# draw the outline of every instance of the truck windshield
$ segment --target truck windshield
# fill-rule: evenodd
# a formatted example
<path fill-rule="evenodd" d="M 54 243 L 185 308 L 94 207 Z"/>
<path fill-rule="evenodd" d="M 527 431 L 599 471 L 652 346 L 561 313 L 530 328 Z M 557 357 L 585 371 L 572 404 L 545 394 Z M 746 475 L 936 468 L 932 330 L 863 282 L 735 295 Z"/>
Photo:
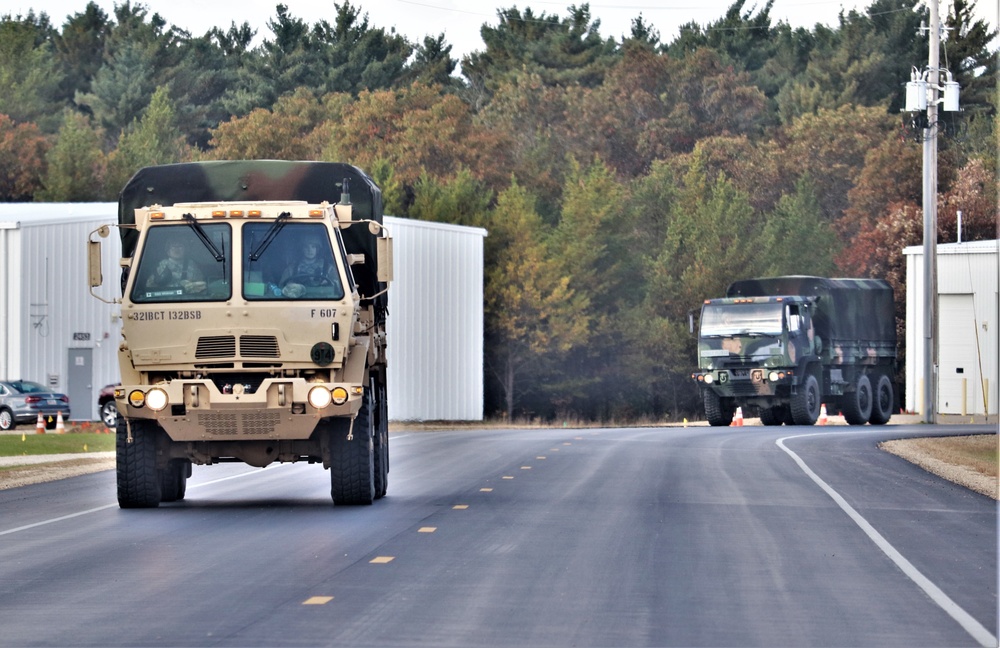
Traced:
<path fill-rule="evenodd" d="M 248 300 L 339 300 L 344 298 L 344 289 L 333 254 L 328 229 L 322 223 L 301 223 L 289 222 L 276 231 L 269 223 L 247 223 L 242 229 L 243 263 L 243 295 Z M 265 245 L 260 244 L 268 237 L 272 239 Z M 259 253 L 258 259 L 252 256 Z"/>
<path fill-rule="evenodd" d="M 703 337 L 744 335 L 776 336 L 781 334 L 783 329 L 783 305 L 779 302 L 771 303 L 723 304 L 706 304 L 703 309 L 701 320 L 701 333 Z"/>
<path fill-rule="evenodd" d="M 131 290 L 131 300 L 136 303 L 180 302 L 197 301 L 225 301 L 231 297 L 230 264 L 224 261 L 231 258 L 231 228 L 227 223 L 205 224 L 202 230 L 218 251 L 222 253 L 223 260 L 216 260 L 215 255 L 189 224 L 174 224 L 151 227 L 148 231 L 137 262 L 136 279 Z"/>

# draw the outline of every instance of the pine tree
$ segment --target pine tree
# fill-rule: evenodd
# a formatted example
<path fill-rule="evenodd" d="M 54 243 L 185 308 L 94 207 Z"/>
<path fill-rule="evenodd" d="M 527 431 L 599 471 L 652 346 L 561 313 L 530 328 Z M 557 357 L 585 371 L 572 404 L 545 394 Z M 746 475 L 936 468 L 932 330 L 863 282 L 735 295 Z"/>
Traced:
<path fill-rule="evenodd" d="M 64 121 L 53 146 L 46 155 L 47 168 L 43 180 L 44 189 L 36 193 L 35 200 L 43 202 L 89 202 L 101 200 L 109 196 L 102 193 L 106 160 L 101 150 L 102 134 L 90 125 L 90 119 L 80 113 L 67 109 L 64 114 Z"/>
<path fill-rule="evenodd" d="M 107 182 L 107 191 L 117 193 L 140 168 L 147 166 L 175 163 L 185 161 L 189 154 L 182 134 L 176 124 L 176 115 L 168 96 L 168 88 L 162 87 L 157 89 L 143 115 L 119 136 L 117 148 L 109 155 Z"/>

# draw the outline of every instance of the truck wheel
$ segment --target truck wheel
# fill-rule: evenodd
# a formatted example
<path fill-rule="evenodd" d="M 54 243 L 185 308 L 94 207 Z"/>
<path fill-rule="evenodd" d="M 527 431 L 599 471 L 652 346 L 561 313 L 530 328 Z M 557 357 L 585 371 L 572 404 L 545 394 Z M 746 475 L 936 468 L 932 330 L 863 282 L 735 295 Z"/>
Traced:
<path fill-rule="evenodd" d="M 845 393 L 841 399 L 841 410 L 846 422 L 850 425 L 864 425 L 872 415 L 872 392 L 871 383 L 867 375 L 862 374 L 858 377 L 854 392 Z"/>
<path fill-rule="evenodd" d="M 362 399 L 362 406 L 353 424 L 353 439 L 347 440 L 346 435 L 339 431 L 333 431 L 331 441 L 331 495 L 335 505 L 371 505 L 375 498 L 373 421 L 372 410 L 372 397 L 370 388 L 365 388 Z"/>
<path fill-rule="evenodd" d="M 797 393 L 793 395 L 790 406 L 792 420 L 795 425 L 814 425 L 818 418 L 821 404 L 819 384 L 815 375 L 809 374 L 803 384 L 799 386 Z"/>
<path fill-rule="evenodd" d="M 386 390 L 384 384 L 375 390 L 378 397 L 373 410 L 375 415 L 374 432 L 374 464 L 375 498 L 380 499 L 386 495 L 389 469 L 389 447 Z"/>
<path fill-rule="evenodd" d="M 883 425 L 887 423 L 891 417 L 894 405 L 894 391 L 892 381 L 887 374 L 879 374 L 876 383 L 874 390 L 874 397 L 872 403 L 872 411 L 868 422 L 873 425 Z"/>
<path fill-rule="evenodd" d="M 186 480 L 190 476 L 191 466 L 190 461 L 183 459 L 174 459 L 170 460 L 166 468 L 160 472 L 161 498 L 161 502 L 170 502 L 183 500 L 186 492 Z"/>
<path fill-rule="evenodd" d="M 128 432 L 127 424 L 123 417 L 119 417 L 116 435 L 117 493 L 120 508 L 156 508 L 161 500 L 161 482 L 156 466 L 156 437 L 158 433 L 158 427 L 153 421 L 131 420 L 132 443 L 127 442 Z"/>
<path fill-rule="evenodd" d="M 728 426 L 732 421 L 735 412 L 735 408 L 731 406 L 727 407 L 722 404 L 722 400 L 710 387 L 703 389 L 703 397 L 706 415 L 707 420 L 711 426 Z"/>
<path fill-rule="evenodd" d="M 10 410 L 4 408 L 0 408 L 0 431 L 7 431 L 15 428 L 16 423 L 12 413 Z"/>
<path fill-rule="evenodd" d="M 762 408 L 759 413 L 762 424 L 766 426 L 779 426 L 785 421 L 784 407 L 780 406 L 774 406 L 776 407 Z"/>

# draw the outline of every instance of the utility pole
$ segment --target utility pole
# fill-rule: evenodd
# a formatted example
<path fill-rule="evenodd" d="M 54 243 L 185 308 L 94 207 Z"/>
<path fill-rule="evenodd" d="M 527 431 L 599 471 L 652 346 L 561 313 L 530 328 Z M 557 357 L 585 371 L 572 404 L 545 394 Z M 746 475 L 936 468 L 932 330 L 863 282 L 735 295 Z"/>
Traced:
<path fill-rule="evenodd" d="M 937 261 L 936 257 L 937 239 L 937 172 L 938 86 L 940 78 L 940 22 L 938 0 L 929 0 L 929 41 L 927 123 L 923 133 L 923 229 L 924 343 L 923 418 L 925 423 L 936 423 L 937 370 L 938 366 L 937 345 Z"/>
<path fill-rule="evenodd" d="M 950 71 L 940 69 L 940 50 L 941 28 L 938 0 L 928 0 L 929 18 L 929 60 L 927 70 L 922 74 L 914 67 L 910 82 L 906 84 L 906 106 L 904 110 L 909 116 L 903 118 L 915 128 L 919 124 L 923 146 L 923 362 L 922 393 L 917 404 L 921 405 L 924 423 L 936 423 L 939 356 L 938 341 L 937 224 L 939 103 L 943 104 L 943 111 L 950 113 L 960 112 L 959 102 L 960 88 Z M 941 86 L 941 71 L 946 75 L 947 81 Z M 926 110 L 926 118 L 921 114 Z"/>

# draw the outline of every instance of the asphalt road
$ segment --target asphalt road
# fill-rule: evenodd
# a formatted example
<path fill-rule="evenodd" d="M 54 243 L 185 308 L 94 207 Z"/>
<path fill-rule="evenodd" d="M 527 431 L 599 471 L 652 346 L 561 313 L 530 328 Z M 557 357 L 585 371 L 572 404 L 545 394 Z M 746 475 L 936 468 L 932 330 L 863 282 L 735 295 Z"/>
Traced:
<path fill-rule="evenodd" d="M 994 427 L 963 427 L 573 429 L 413 433 L 392 436 L 389 495 L 368 508 L 340 508 L 330 505 L 328 475 L 320 466 L 277 465 L 262 470 L 233 464 L 195 468 L 186 500 L 151 510 L 119 510 L 112 471 L 0 492 L 0 644 L 7 646 L 922 646 L 997 645 L 997 503 L 875 449 L 878 440 L 914 435 L 993 432 Z"/>

